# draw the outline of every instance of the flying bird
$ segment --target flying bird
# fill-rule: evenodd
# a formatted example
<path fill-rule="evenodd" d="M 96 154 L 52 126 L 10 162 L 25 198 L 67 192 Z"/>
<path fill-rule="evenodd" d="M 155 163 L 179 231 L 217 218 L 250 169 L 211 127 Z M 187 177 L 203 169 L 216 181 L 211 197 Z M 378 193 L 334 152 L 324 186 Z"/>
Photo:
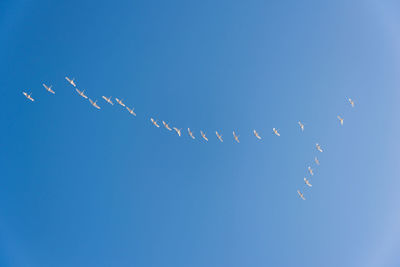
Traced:
<path fill-rule="evenodd" d="M 235 131 L 233 131 L 233 135 L 236 142 L 239 143 L 240 143 L 239 138 L 237 137 L 240 137 L 236 135 Z"/>
<path fill-rule="evenodd" d="M 82 91 L 80 91 L 77 87 L 76 90 L 80 96 L 86 99 L 89 98 L 84 94 L 84 90 Z"/>
<path fill-rule="evenodd" d="M 311 167 L 309 165 L 308 170 L 311 176 L 313 176 L 313 171 Z"/>
<path fill-rule="evenodd" d="M 172 130 L 169 125 L 170 124 L 168 124 L 164 121 L 162 121 L 162 122 L 164 126 L 167 130 L 172 131 Z"/>
<path fill-rule="evenodd" d="M 200 130 L 201 135 L 203 138 L 204 139 L 207 141 L 208 141 L 208 139 L 205 134 L 206 133 L 204 133 L 201 131 Z"/>
<path fill-rule="evenodd" d="M 338 115 L 337 117 L 340 122 L 341 125 L 343 125 L 343 118 L 342 118 Z"/>
<path fill-rule="evenodd" d="M 354 107 L 355 103 L 354 102 L 351 98 L 348 98 L 348 100 L 352 107 Z"/>
<path fill-rule="evenodd" d="M 23 92 L 23 95 L 28 99 L 33 102 L 34 100 L 31 96 L 31 94 L 27 94 L 26 92 Z"/>
<path fill-rule="evenodd" d="M 222 135 L 219 134 L 217 130 L 216 133 L 216 134 L 218 138 L 221 142 L 223 142 Z"/>
<path fill-rule="evenodd" d="M 317 157 L 316 156 L 314 160 L 317 165 L 320 165 L 320 163 Z"/>
<path fill-rule="evenodd" d="M 177 133 L 180 138 L 181 135 L 181 129 L 179 129 L 175 127 L 172 128 L 177 132 Z"/>
<path fill-rule="evenodd" d="M 253 130 L 253 132 L 257 139 L 258 138 L 260 141 L 262 139 L 259 134 L 258 134 L 256 130 Z"/>
<path fill-rule="evenodd" d="M 298 123 L 302 131 L 304 131 L 304 125 L 305 124 L 301 123 L 301 121 L 298 121 Z"/>
<path fill-rule="evenodd" d="M 152 124 L 158 128 L 160 127 L 157 123 L 157 121 L 152 118 L 151 119 Z"/>
<path fill-rule="evenodd" d="M 97 105 L 97 101 L 98 100 L 94 101 L 89 98 L 89 100 L 92 105 L 93 106 L 98 109 L 102 109 Z"/>
<path fill-rule="evenodd" d="M 51 84 L 50 86 L 47 86 L 47 85 L 43 83 L 44 84 L 42 84 L 45 89 L 49 92 L 53 94 L 55 94 L 55 93 L 52 89 L 52 88 Z"/>
<path fill-rule="evenodd" d="M 298 190 L 297 191 L 297 192 L 301 199 L 305 200 L 305 198 L 303 194 Z"/>
<path fill-rule="evenodd" d="M 312 187 L 311 182 L 310 184 L 309 180 L 307 180 L 304 176 L 304 180 L 307 186 Z"/>
<path fill-rule="evenodd" d="M 195 138 L 193 134 L 190 129 L 191 128 L 188 128 L 188 132 L 191 138 L 194 139 L 195 139 Z"/>
<path fill-rule="evenodd" d="M 280 136 L 280 134 L 276 128 L 273 128 L 273 131 L 275 135 Z"/>
<path fill-rule="evenodd" d="M 126 105 L 122 102 L 123 101 L 117 98 L 115 98 L 116 102 L 122 106 L 125 107 Z"/>
<path fill-rule="evenodd" d="M 73 86 L 76 87 L 75 81 L 74 80 L 76 79 L 73 79 L 75 78 L 71 79 L 67 77 L 64 78 Z"/>
<path fill-rule="evenodd" d="M 111 99 L 111 96 L 108 98 L 104 96 L 101 97 L 108 103 L 112 105 L 114 105 L 114 104 Z"/>
<path fill-rule="evenodd" d="M 133 114 L 131 115 L 136 116 L 136 113 L 134 112 L 134 108 L 130 109 L 130 108 L 126 106 L 126 108 L 130 114 Z"/>
<path fill-rule="evenodd" d="M 322 148 L 321 147 L 317 142 L 316 144 L 316 148 L 319 152 L 323 152 Z"/>

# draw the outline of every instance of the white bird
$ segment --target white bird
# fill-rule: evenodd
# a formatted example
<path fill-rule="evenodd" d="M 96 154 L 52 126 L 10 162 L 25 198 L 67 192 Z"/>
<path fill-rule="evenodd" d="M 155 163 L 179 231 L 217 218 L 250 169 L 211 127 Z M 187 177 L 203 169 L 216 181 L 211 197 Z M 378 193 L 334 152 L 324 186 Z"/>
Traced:
<path fill-rule="evenodd" d="M 314 160 L 317 165 L 320 165 L 320 163 L 317 157 L 316 156 Z"/>
<path fill-rule="evenodd" d="M 177 132 L 177 133 L 180 138 L 181 135 L 181 129 L 179 129 L 175 127 L 172 128 Z"/>
<path fill-rule="evenodd" d="M 221 142 L 223 142 L 222 135 L 219 134 L 217 130 L 216 133 L 216 134 L 218 138 Z"/>
<path fill-rule="evenodd" d="M 233 131 L 233 135 L 236 142 L 239 143 L 240 143 L 239 138 L 237 137 L 240 137 L 236 135 L 235 131 Z"/>
<path fill-rule="evenodd" d="M 136 113 L 134 112 L 134 108 L 130 109 L 130 108 L 126 106 L 126 108 L 130 114 L 133 114 L 131 115 L 136 116 Z"/>
<path fill-rule="evenodd" d="M 188 128 L 188 132 L 191 138 L 194 139 L 195 139 L 195 138 L 193 134 L 190 129 L 191 128 Z"/>
<path fill-rule="evenodd" d="M 307 180 L 304 176 L 304 180 L 307 186 L 312 187 L 311 182 L 310 184 L 309 180 Z"/>
<path fill-rule="evenodd" d="M 115 98 L 116 102 L 122 106 L 125 107 L 126 105 L 122 102 L 123 101 L 117 98 Z"/>
<path fill-rule="evenodd" d="M 45 89 L 49 92 L 53 94 L 55 94 L 55 93 L 52 89 L 52 88 L 51 84 L 50 86 L 47 86 L 47 85 L 43 83 L 44 84 L 42 84 Z"/>
<path fill-rule="evenodd" d="M 256 130 L 253 130 L 253 132 L 257 139 L 258 138 L 260 141 L 262 139 L 259 134 L 258 134 Z"/>
<path fill-rule="evenodd" d="M 276 128 L 273 128 L 273 131 L 275 135 L 280 136 L 280 134 Z"/>
<path fill-rule="evenodd" d="M 104 96 L 101 97 L 108 103 L 112 105 L 114 105 L 114 104 L 111 99 L 111 96 L 108 98 Z"/>
<path fill-rule="evenodd" d="M 337 117 L 340 122 L 341 125 L 343 125 L 343 118 L 342 118 L 338 115 Z"/>
<path fill-rule="evenodd" d="M 172 130 L 169 125 L 170 124 L 168 124 L 164 121 L 162 121 L 162 122 L 164 126 L 167 130 L 172 131 Z"/>
<path fill-rule="evenodd" d="M 354 107 L 355 103 L 354 102 L 351 98 L 348 98 L 348 100 L 352 107 Z"/>
<path fill-rule="evenodd" d="M 75 81 L 74 77 L 73 79 L 71 79 L 67 77 L 64 78 L 73 86 L 76 87 Z"/>
<path fill-rule="evenodd" d="M 102 109 L 97 105 L 97 101 L 98 100 L 94 101 L 89 98 L 89 100 L 92 105 L 93 106 L 98 109 Z"/>
<path fill-rule="evenodd" d="M 203 138 L 204 139 L 207 141 L 208 141 L 208 139 L 205 134 L 206 133 L 204 133 L 201 131 L 200 130 L 201 135 Z"/>
<path fill-rule="evenodd" d="M 77 87 L 76 90 L 80 96 L 86 99 L 89 98 L 83 93 L 86 91 L 82 90 L 84 91 L 80 91 Z"/>
<path fill-rule="evenodd" d="M 316 144 L 316 148 L 319 152 L 323 152 L 322 148 L 321 147 L 317 142 Z"/>
<path fill-rule="evenodd" d="M 298 122 L 298 123 L 302 131 L 304 131 L 304 124 L 299 121 Z"/>
<path fill-rule="evenodd" d="M 24 92 L 23 93 L 25 97 L 33 102 L 34 100 L 31 96 L 31 94 L 26 94 L 28 93 Z"/>
<path fill-rule="evenodd" d="M 160 127 L 157 123 L 157 121 L 152 118 L 151 119 L 152 124 L 158 128 Z"/>
<path fill-rule="evenodd" d="M 297 191 L 297 192 L 301 199 L 305 200 L 305 198 L 303 194 L 298 190 Z"/>
<path fill-rule="evenodd" d="M 311 176 L 313 176 L 313 171 L 311 167 L 309 165 L 308 170 Z"/>

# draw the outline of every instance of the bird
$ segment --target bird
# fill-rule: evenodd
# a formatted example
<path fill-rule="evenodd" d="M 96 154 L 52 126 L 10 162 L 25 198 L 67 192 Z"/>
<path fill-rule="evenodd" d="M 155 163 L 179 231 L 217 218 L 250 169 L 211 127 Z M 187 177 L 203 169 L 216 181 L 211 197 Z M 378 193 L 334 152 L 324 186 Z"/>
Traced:
<path fill-rule="evenodd" d="M 304 131 L 304 125 L 305 124 L 301 123 L 301 121 L 298 121 L 298 123 L 301 129 L 301 131 Z"/>
<path fill-rule="evenodd" d="M 222 135 L 219 134 L 217 130 L 216 133 L 216 134 L 218 138 L 221 142 L 223 142 Z"/>
<path fill-rule="evenodd" d="M 233 131 L 233 135 L 236 142 L 239 143 L 240 143 L 239 138 L 237 137 L 240 137 L 236 135 L 235 131 Z"/>
<path fill-rule="evenodd" d="M 307 180 L 304 176 L 304 180 L 307 186 L 312 187 L 311 182 L 310 184 L 309 180 Z"/>
<path fill-rule="evenodd" d="M 316 156 L 314 160 L 317 165 L 320 165 L 320 163 L 317 157 Z"/>
<path fill-rule="evenodd" d="M 342 118 L 338 115 L 337 117 L 340 122 L 341 125 L 343 125 L 343 118 Z"/>
<path fill-rule="evenodd" d="M 116 102 L 122 106 L 125 107 L 126 105 L 122 102 L 122 98 L 121 100 L 117 98 L 115 98 Z"/>
<path fill-rule="evenodd" d="M 172 131 L 172 130 L 169 125 L 170 124 L 168 124 L 164 121 L 162 121 L 162 122 L 164 126 L 167 130 Z"/>
<path fill-rule="evenodd" d="M 179 129 L 175 127 L 172 128 L 177 132 L 177 133 L 180 138 L 181 135 L 181 129 Z"/>
<path fill-rule="evenodd" d="M 42 84 L 45 89 L 49 92 L 53 94 L 55 94 L 55 93 L 52 89 L 52 88 L 51 84 L 50 86 L 47 86 L 47 85 L 43 83 L 44 84 Z"/>
<path fill-rule="evenodd" d="M 33 102 L 34 100 L 31 96 L 31 94 L 27 94 L 26 92 L 23 92 L 23 94 L 25 97 Z"/>
<path fill-rule="evenodd" d="M 158 128 L 160 127 L 157 123 L 157 121 L 152 118 L 151 119 L 152 124 Z"/>
<path fill-rule="evenodd" d="M 97 105 L 97 101 L 98 100 L 94 101 L 89 98 L 89 100 L 92 105 L 93 106 L 98 109 L 102 109 Z"/>
<path fill-rule="evenodd" d="M 76 87 L 75 81 L 74 80 L 76 79 L 73 79 L 75 78 L 71 79 L 67 77 L 64 78 L 73 86 Z"/>
<path fill-rule="evenodd" d="M 298 190 L 297 191 L 297 192 L 301 199 L 305 200 L 305 198 L 303 194 Z"/>
<path fill-rule="evenodd" d="M 317 142 L 316 144 L 316 148 L 319 152 L 323 152 L 322 148 L 321 147 Z"/>
<path fill-rule="evenodd" d="M 81 96 L 86 99 L 89 98 L 84 94 L 84 90 L 82 91 L 80 91 L 77 87 L 76 90 L 80 96 Z"/>
<path fill-rule="evenodd" d="M 193 134 L 190 129 L 191 128 L 188 128 L 188 132 L 191 138 L 194 139 L 195 139 L 195 138 Z"/>
<path fill-rule="evenodd" d="M 273 131 L 275 135 L 280 136 L 280 134 L 276 128 L 273 128 Z"/>
<path fill-rule="evenodd" d="M 260 141 L 262 139 L 259 134 L 258 134 L 256 130 L 253 130 L 253 132 L 257 139 L 258 138 Z"/>
<path fill-rule="evenodd" d="M 352 107 L 354 107 L 355 103 L 354 102 L 351 98 L 348 98 L 348 100 Z"/>
<path fill-rule="evenodd" d="M 201 131 L 200 130 L 201 135 L 203 138 L 204 139 L 207 141 L 208 141 L 208 139 L 205 134 L 206 133 L 204 133 Z"/>
<path fill-rule="evenodd" d="M 313 176 L 313 171 L 311 167 L 309 165 L 308 170 L 311 176 Z"/>
<path fill-rule="evenodd" d="M 114 105 L 114 104 L 111 100 L 111 96 L 108 98 L 104 96 L 101 97 L 108 103 L 112 105 Z"/>
<path fill-rule="evenodd" d="M 134 116 L 136 116 L 136 113 L 134 112 L 134 108 L 130 109 L 130 108 L 126 106 L 126 108 L 129 112 L 131 114 Z"/>

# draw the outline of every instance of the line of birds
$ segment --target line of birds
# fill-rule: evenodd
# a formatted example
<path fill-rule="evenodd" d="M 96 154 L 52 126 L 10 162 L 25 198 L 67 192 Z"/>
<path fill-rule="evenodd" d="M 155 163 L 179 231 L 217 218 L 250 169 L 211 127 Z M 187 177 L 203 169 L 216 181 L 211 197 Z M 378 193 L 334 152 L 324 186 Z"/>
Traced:
<path fill-rule="evenodd" d="M 85 99 L 88 99 L 91 105 L 97 109 L 101 109 L 101 107 L 97 104 L 97 100 L 93 100 L 89 98 L 85 94 L 85 90 L 80 90 L 78 89 L 74 78 L 65 77 L 68 83 L 72 85 L 75 89 L 78 94 Z M 115 98 L 116 102 L 127 110 L 131 115 L 136 116 L 136 113 L 134 112 L 134 108 L 130 108 L 124 103 L 122 99 Z M 175 131 L 179 137 L 182 135 L 181 129 L 174 127 L 170 127 L 169 123 L 162 121 L 163 126 L 169 131 Z M 51 94 L 55 94 L 55 92 L 50 84 L 50 87 L 43 83 L 43 87 Z M 23 92 L 23 94 L 27 99 L 31 101 L 35 101 L 31 93 Z M 101 96 L 109 105 L 114 105 L 111 97 Z M 151 123 L 156 127 L 161 128 L 156 119 L 150 118 Z M 200 129 L 200 135 L 205 141 L 209 141 L 206 135 L 207 134 Z M 311 181 L 304 176 L 304 181 L 306 185 L 310 188 L 312 187 Z M 233 130 L 233 137 L 236 142 L 240 144 L 239 136 Z M 254 128 L 253 133 L 257 139 L 261 140 L 262 138 L 258 132 Z M 301 131 L 304 131 L 305 126 L 301 121 L 297 121 Z M 273 134 L 279 137 L 280 135 L 278 129 L 272 127 Z M 298 195 L 302 200 L 306 200 L 303 193 L 299 190 L 297 190 Z M 307 167 L 310 176 L 314 176 L 314 172 L 310 165 Z M 223 142 L 222 135 L 216 131 L 215 133 L 219 141 Z M 320 145 L 316 143 L 315 147 L 318 152 L 324 152 Z M 188 127 L 188 134 L 192 139 L 196 139 L 193 133 Z M 354 101 L 350 98 L 346 98 L 352 107 L 356 106 L 355 105 Z M 342 126 L 344 121 L 342 117 L 338 114 L 337 118 Z M 319 160 L 316 156 L 313 160 L 318 167 L 320 164 Z"/>

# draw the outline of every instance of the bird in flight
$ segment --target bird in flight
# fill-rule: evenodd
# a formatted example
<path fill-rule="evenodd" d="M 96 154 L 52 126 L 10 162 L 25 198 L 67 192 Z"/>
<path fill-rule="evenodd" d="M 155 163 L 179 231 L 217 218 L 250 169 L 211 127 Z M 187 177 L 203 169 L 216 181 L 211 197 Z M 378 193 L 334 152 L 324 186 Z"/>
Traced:
<path fill-rule="evenodd" d="M 307 180 L 304 176 L 304 180 L 307 186 L 312 187 L 311 182 L 310 184 L 309 180 Z"/>
<path fill-rule="evenodd" d="M 309 165 L 308 170 L 311 176 L 313 176 L 313 171 L 311 167 Z"/>
<path fill-rule="evenodd" d="M 340 122 L 341 125 L 343 125 L 343 118 L 342 118 L 338 115 L 337 117 Z"/>
<path fill-rule="evenodd" d="M 316 148 L 319 152 L 323 152 L 322 148 L 321 147 L 317 142 L 316 144 Z"/>
<path fill-rule="evenodd" d="M 177 133 L 180 138 L 181 135 L 181 129 L 179 129 L 175 127 L 172 128 L 177 132 Z"/>
<path fill-rule="evenodd" d="M 97 101 L 98 100 L 94 101 L 89 98 L 89 100 L 92 105 L 93 106 L 98 109 L 102 109 L 97 105 Z"/>
<path fill-rule="evenodd" d="M 152 118 L 151 119 L 152 124 L 158 128 L 160 127 L 157 123 L 157 121 Z"/>
<path fill-rule="evenodd" d="M 298 121 L 298 123 L 302 131 L 304 131 L 304 125 L 305 124 L 301 123 L 301 121 Z"/>
<path fill-rule="evenodd" d="M 130 114 L 133 114 L 131 115 L 136 116 L 136 113 L 134 112 L 134 108 L 130 109 L 130 108 L 126 106 L 126 108 Z"/>
<path fill-rule="evenodd" d="M 123 101 L 117 98 L 115 98 L 116 102 L 122 106 L 125 107 L 126 105 L 122 102 Z"/>
<path fill-rule="evenodd" d="M 208 139 L 205 134 L 206 133 L 204 133 L 201 131 L 200 130 L 201 135 L 203 138 L 204 139 L 207 141 L 208 141 Z"/>
<path fill-rule="evenodd" d="M 223 142 L 222 135 L 219 134 L 217 130 L 216 133 L 216 134 L 218 138 L 221 142 Z"/>
<path fill-rule="evenodd" d="M 52 88 L 51 84 L 50 86 L 47 86 L 47 85 L 43 83 L 44 84 L 42 84 L 45 89 L 49 92 L 53 94 L 55 94 L 55 93 L 52 89 Z"/>
<path fill-rule="evenodd" d="M 194 139 L 195 139 L 195 138 L 193 134 L 190 129 L 191 128 L 188 128 L 188 132 L 191 138 Z"/>
<path fill-rule="evenodd" d="M 305 198 L 303 194 L 298 190 L 297 191 L 297 192 L 301 199 L 305 200 Z"/>
<path fill-rule="evenodd" d="M 84 90 L 82 91 L 80 91 L 77 87 L 76 90 L 80 96 L 86 99 L 89 98 L 84 94 Z"/>
<path fill-rule="evenodd" d="M 108 103 L 112 105 L 114 105 L 114 104 L 111 100 L 111 96 L 108 98 L 104 96 L 101 97 Z"/>
<path fill-rule="evenodd" d="M 354 102 L 351 98 L 348 98 L 348 100 L 352 107 L 354 107 L 355 103 Z"/>
<path fill-rule="evenodd" d="M 316 156 L 314 160 L 317 165 L 320 165 L 320 163 L 317 157 Z"/>
<path fill-rule="evenodd" d="M 33 102 L 34 100 L 31 96 L 31 94 L 27 94 L 26 92 L 23 92 L 23 95 L 28 99 Z"/>
<path fill-rule="evenodd" d="M 162 122 L 164 126 L 167 130 L 172 131 L 172 130 L 169 125 L 170 124 L 168 124 L 164 121 L 162 121 Z"/>
<path fill-rule="evenodd" d="M 64 78 L 73 86 L 76 87 L 75 81 L 74 77 L 73 79 L 71 79 L 67 77 Z"/>
<path fill-rule="evenodd" d="M 275 135 L 280 136 L 280 134 L 276 128 L 273 128 L 273 131 Z"/>
<path fill-rule="evenodd" d="M 262 139 L 256 130 L 253 130 L 253 132 L 257 139 L 258 138 L 260 141 Z"/>
<path fill-rule="evenodd" d="M 240 143 L 239 138 L 237 137 L 240 137 L 236 135 L 235 131 L 233 131 L 233 135 L 236 142 L 239 143 Z"/>

